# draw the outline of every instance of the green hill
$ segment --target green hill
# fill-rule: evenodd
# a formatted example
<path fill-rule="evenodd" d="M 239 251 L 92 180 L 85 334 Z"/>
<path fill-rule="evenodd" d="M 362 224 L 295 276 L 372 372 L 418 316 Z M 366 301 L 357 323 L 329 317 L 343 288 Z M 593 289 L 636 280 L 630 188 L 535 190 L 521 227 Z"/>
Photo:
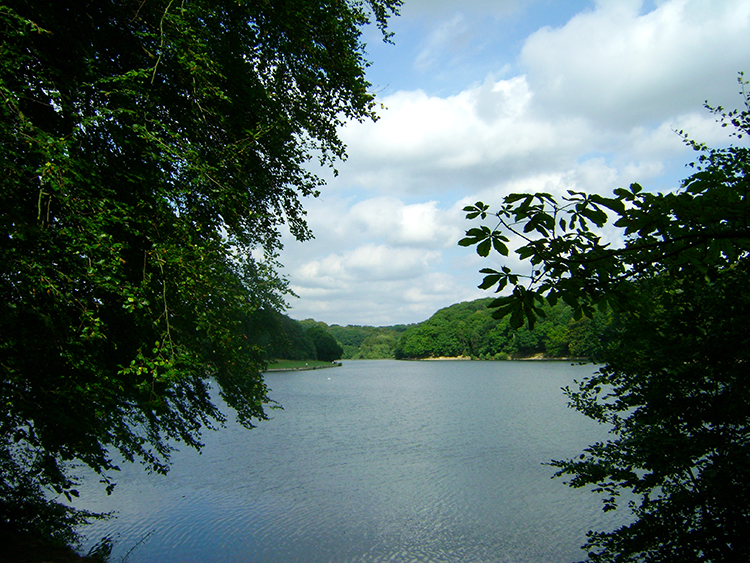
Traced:
<path fill-rule="evenodd" d="M 274 359 L 407 359 L 466 356 L 477 359 L 503 359 L 537 357 L 555 358 L 572 357 L 589 357 L 594 353 L 609 322 L 609 315 L 598 314 L 592 319 L 574 320 L 571 308 L 562 303 L 545 308 L 546 318 L 541 319 L 531 331 L 525 327 L 518 330 L 510 328 L 508 319 L 496 320 L 487 306 L 494 298 L 485 298 L 473 301 L 458 303 L 439 310 L 427 320 L 417 324 L 380 327 L 353 325 L 331 325 L 311 319 L 297 321 L 277 313 L 270 325 L 282 328 L 283 335 L 269 338 L 268 355 Z"/>
<path fill-rule="evenodd" d="M 508 318 L 495 320 L 487 306 L 494 298 L 486 298 L 473 301 L 455 304 L 436 312 L 430 319 L 408 328 L 400 338 L 394 351 L 394 358 L 466 357 L 481 359 L 504 359 L 540 356 L 552 358 L 571 357 L 586 357 L 592 355 L 599 344 L 600 336 L 609 322 L 609 316 L 598 314 L 592 319 L 574 320 L 571 308 L 562 303 L 545 309 L 546 318 L 541 319 L 531 331 L 526 327 L 516 330 L 510 327 Z"/>

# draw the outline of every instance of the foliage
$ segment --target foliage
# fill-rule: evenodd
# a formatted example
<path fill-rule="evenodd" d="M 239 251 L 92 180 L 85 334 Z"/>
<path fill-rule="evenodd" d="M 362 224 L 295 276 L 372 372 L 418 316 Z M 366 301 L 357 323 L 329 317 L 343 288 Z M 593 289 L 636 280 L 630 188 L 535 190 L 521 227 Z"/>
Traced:
<path fill-rule="evenodd" d="M 110 489 L 114 452 L 151 470 L 165 473 L 174 441 L 200 448 L 200 433 L 225 421 L 208 394 L 214 381 L 243 426 L 265 417 L 266 389 L 260 374 L 265 362 L 259 343 L 252 340 L 252 317 L 261 307 L 281 308 L 288 284 L 276 273 L 282 223 L 301 241 L 310 237 L 300 199 L 316 193 L 322 182 L 306 164 L 314 153 L 327 166 L 346 155 L 336 129 L 347 119 L 374 119 L 374 95 L 368 91 L 361 26 L 373 19 L 382 30 L 400 0 L 294 0 L 289 2 L 134 0 L 83 2 L 1 0 L 2 56 L 0 60 L 0 198 L 0 364 L 2 371 L 0 433 L 0 459 L 3 475 L 0 504 L 2 523 L 27 531 L 45 532 L 28 508 L 38 501 L 55 511 L 58 499 L 77 495 L 69 464 L 76 459 L 99 473 Z M 18 500 L 23 491 L 31 493 L 32 505 Z"/>
<path fill-rule="evenodd" d="M 298 353 L 307 346 L 315 347 L 301 339 L 312 329 L 320 329 L 334 338 L 343 351 L 341 358 L 352 359 L 424 358 L 446 356 L 468 356 L 480 359 L 505 359 L 541 355 L 552 358 L 569 357 L 574 354 L 578 357 L 590 357 L 599 346 L 609 321 L 609 315 L 597 313 L 595 322 L 588 319 L 573 321 L 571 308 L 561 302 L 556 307 L 546 307 L 550 316 L 532 330 L 523 327 L 517 330 L 510 327 L 508 321 L 494 319 L 486 307 L 493 299 L 483 299 L 470 302 L 458 303 L 438 311 L 429 319 L 419 324 L 379 327 L 352 325 L 331 325 L 311 319 L 294 321 L 278 313 L 272 313 L 279 318 L 283 318 L 285 336 L 278 342 L 287 342 L 281 346 L 271 344 L 267 351 L 271 358 L 308 358 L 320 357 L 308 352 Z M 279 321 L 266 321 L 265 326 L 273 326 Z M 269 333 L 262 341 L 269 341 L 275 337 Z M 301 331 L 301 338 L 292 335 Z"/>
<path fill-rule="evenodd" d="M 507 319 L 495 319 L 488 307 L 494 301 L 491 297 L 452 305 L 438 311 L 428 320 L 408 328 L 401 336 L 396 346 L 395 357 L 401 358 L 457 357 L 462 356 L 483 359 L 499 359 L 520 358 L 540 355 L 550 358 L 571 357 L 574 349 L 576 357 L 590 357 L 596 350 L 607 326 L 608 315 L 597 314 L 597 324 L 582 326 L 583 322 L 573 320 L 572 308 L 560 302 L 554 306 L 544 305 L 543 309 L 547 317 L 532 328 L 513 329 Z"/>
<path fill-rule="evenodd" d="M 333 336 L 329 334 L 326 330 L 319 326 L 314 326 L 309 328 L 305 332 L 306 334 L 314 344 L 316 356 L 315 359 L 322 361 L 332 362 L 341 358 L 343 354 L 343 350 Z"/>
<path fill-rule="evenodd" d="M 317 357 L 314 343 L 307 334 L 300 323 L 275 310 L 263 310 L 260 318 L 256 320 L 256 316 L 253 317 L 253 325 L 258 330 L 253 339 L 261 342 L 266 360 L 273 361 L 278 359 L 301 360 L 309 360 Z"/>
<path fill-rule="evenodd" d="M 363 359 L 373 359 L 394 358 L 399 335 L 400 333 L 394 330 L 389 330 L 384 327 L 375 327 L 380 329 L 363 340 L 357 351 L 356 357 Z"/>
<path fill-rule="evenodd" d="M 254 330 L 251 334 L 253 341 L 260 342 L 265 358 L 270 361 L 283 360 L 319 360 L 330 362 L 340 359 L 343 354 L 343 350 L 334 337 L 328 331 L 327 325 L 309 319 L 304 321 L 297 321 L 275 310 L 262 309 L 256 312 L 251 318 L 251 324 Z"/>
<path fill-rule="evenodd" d="M 546 316 L 542 305 L 560 300 L 572 305 L 576 319 L 592 313 L 595 307 L 616 313 L 609 341 L 597 355 L 605 367 L 568 393 L 572 406 L 587 416 L 612 426 L 611 440 L 592 445 L 578 458 L 553 462 L 574 488 L 591 486 L 604 496 L 605 511 L 627 504 L 633 515 L 633 523 L 610 532 L 591 532 L 587 548 L 590 561 L 647 562 L 686 561 L 747 561 L 750 557 L 750 387 L 747 327 L 750 323 L 747 289 L 750 279 L 750 159 L 746 147 L 709 148 L 680 134 L 699 154 L 691 175 L 672 193 L 646 193 L 636 183 L 607 197 L 571 191 L 561 201 L 549 194 L 510 194 L 494 214 L 481 202 L 466 208 L 468 219 L 497 218 L 497 226 L 470 228 L 461 245 L 476 245 L 480 255 L 487 257 L 492 249 L 507 257 L 511 237 L 522 240 L 515 253 L 531 264 L 529 274 L 513 273 L 508 266 L 486 270 L 482 288 L 513 289 L 491 303 L 496 316 L 509 315 L 512 325 L 533 324 Z M 750 133 L 750 96 L 740 74 L 745 110 L 728 112 L 707 106 L 738 140 Z M 624 239 L 623 245 L 607 244 L 591 227 L 602 228 L 612 216 Z"/>
<path fill-rule="evenodd" d="M 383 359 L 394 358 L 397 341 L 400 335 L 407 329 L 407 325 L 399 325 L 379 327 L 352 325 L 343 326 L 337 325 L 329 325 L 326 330 L 337 340 L 344 350 L 343 359 Z"/>

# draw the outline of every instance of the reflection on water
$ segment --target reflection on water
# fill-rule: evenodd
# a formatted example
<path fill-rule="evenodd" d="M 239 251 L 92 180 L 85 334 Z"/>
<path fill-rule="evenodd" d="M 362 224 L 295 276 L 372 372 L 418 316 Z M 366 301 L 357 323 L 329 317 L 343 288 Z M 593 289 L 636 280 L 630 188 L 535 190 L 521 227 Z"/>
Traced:
<path fill-rule="evenodd" d="M 207 435 L 203 455 L 188 450 L 175 455 L 173 469 L 167 477 L 146 475 L 136 466 L 125 467 L 110 498 L 94 487 L 84 487 L 81 506 L 97 510 L 118 510 L 118 519 L 96 524 L 85 532 L 93 541 L 105 535 L 116 535 L 115 561 L 134 547 L 127 560 L 131 563 L 164 561 L 227 562 L 567 562 L 581 559 L 586 530 L 613 526 L 612 514 L 602 514 L 599 501 L 587 491 L 575 491 L 550 478 L 554 470 L 542 462 L 576 455 L 584 446 L 604 437 L 607 431 L 568 409 L 560 388 L 592 372 L 592 368 L 559 362 L 451 362 L 351 361 L 336 369 L 267 375 L 271 396 L 285 407 L 251 432 L 235 426 Z"/>

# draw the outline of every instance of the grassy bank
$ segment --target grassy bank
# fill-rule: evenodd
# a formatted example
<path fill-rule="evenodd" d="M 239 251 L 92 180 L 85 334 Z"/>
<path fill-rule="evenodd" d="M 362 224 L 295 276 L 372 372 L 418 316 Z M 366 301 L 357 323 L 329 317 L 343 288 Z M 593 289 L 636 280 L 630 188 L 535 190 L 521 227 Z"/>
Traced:
<path fill-rule="evenodd" d="M 338 362 L 333 363 L 329 362 L 313 360 L 277 360 L 277 361 L 270 363 L 266 371 L 268 372 L 285 371 L 296 371 L 320 369 L 334 367 L 338 367 L 342 365 Z"/>

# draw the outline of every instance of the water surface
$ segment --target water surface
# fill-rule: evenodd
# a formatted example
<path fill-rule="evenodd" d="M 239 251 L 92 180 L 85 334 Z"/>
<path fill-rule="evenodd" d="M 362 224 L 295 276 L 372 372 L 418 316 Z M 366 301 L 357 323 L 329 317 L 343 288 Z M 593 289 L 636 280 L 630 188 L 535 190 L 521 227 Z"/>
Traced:
<path fill-rule="evenodd" d="M 126 556 L 129 563 L 164 562 L 434 562 L 570 562 L 582 559 L 586 530 L 612 527 L 612 515 L 602 513 L 600 501 L 590 492 L 569 490 L 543 462 L 575 456 L 583 447 L 606 436 L 606 430 L 567 408 L 560 388 L 593 372 L 592 366 L 573 366 L 564 362 L 437 362 L 345 361 L 342 368 L 266 375 L 271 394 L 284 408 L 250 432 L 235 425 L 205 436 L 206 446 L 201 456 L 190 450 L 176 454 L 169 476 L 146 475 L 136 466 L 125 467 L 111 498 L 87 488 L 81 505 L 96 510 L 118 510 L 118 519 L 96 525 L 86 532 L 92 539 L 113 534 L 118 540 L 114 558 Z"/>

